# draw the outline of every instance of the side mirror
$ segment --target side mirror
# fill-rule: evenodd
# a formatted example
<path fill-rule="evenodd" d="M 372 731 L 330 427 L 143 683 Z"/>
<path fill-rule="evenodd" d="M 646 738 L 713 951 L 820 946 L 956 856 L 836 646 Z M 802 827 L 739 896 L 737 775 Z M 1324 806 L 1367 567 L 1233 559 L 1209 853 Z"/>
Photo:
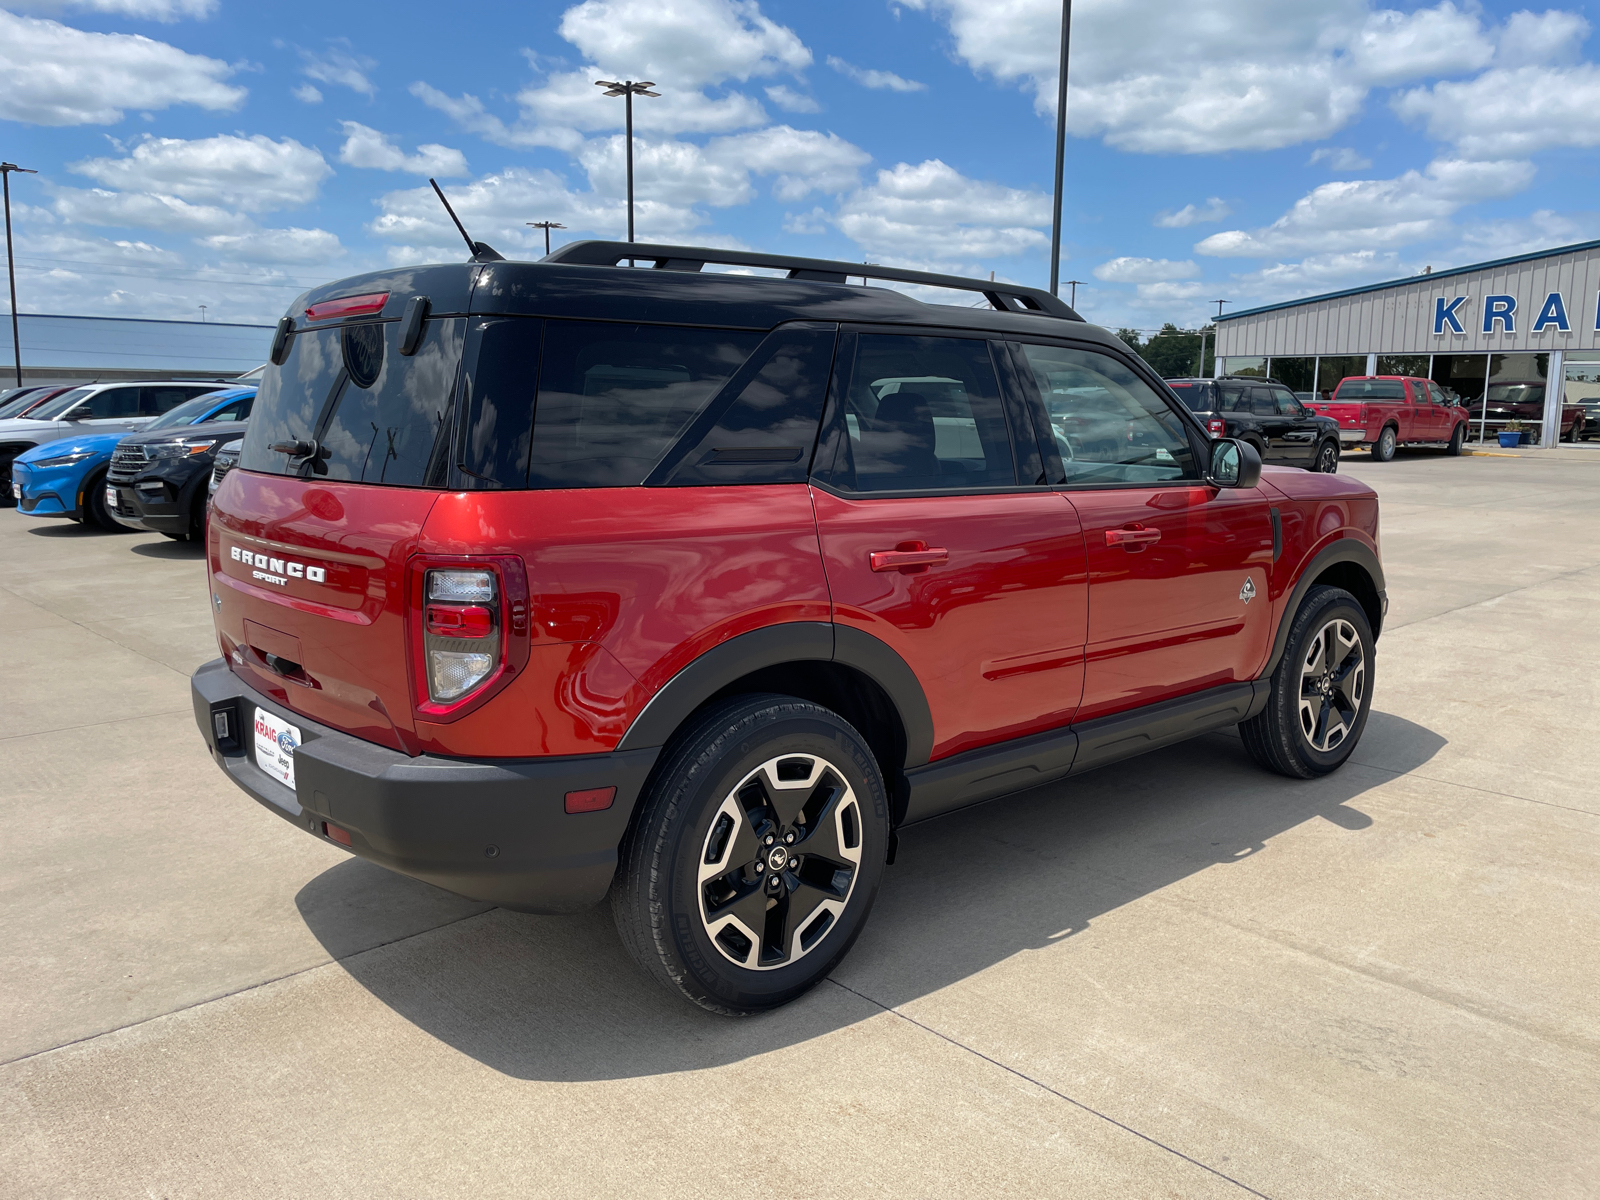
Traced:
<path fill-rule="evenodd" d="M 1211 463 L 1208 477 L 1210 482 L 1216 486 L 1230 488 L 1253 488 L 1259 483 L 1262 467 L 1262 461 L 1254 446 L 1247 442 L 1237 439 L 1218 439 L 1212 443 Z"/>
<path fill-rule="evenodd" d="M 80 403 L 59 418 L 64 421 L 77 421 L 86 419 L 91 416 L 91 410 L 88 405 Z"/>

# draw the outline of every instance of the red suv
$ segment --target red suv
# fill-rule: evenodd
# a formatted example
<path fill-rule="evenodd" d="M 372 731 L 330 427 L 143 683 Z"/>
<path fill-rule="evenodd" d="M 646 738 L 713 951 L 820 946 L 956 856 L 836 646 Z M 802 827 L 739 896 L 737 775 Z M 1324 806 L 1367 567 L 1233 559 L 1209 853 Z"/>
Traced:
<path fill-rule="evenodd" d="M 308 292 L 281 323 L 238 463 L 217 488 L 207 532 L 208 574 L 221 655 L 193 678 L 196 717 L 218 765 L 270 811 L 360 856 L 468 897 L 532 912 L 573 912 L 609 897 L 623 940 L 648 971 L 716 1012 L 751 1012 L 791 1000 L 828 973 L 861 931 L 902 826 L 1231 725 L 1265 767 L 1302 780 L 1336 769 L 1360 739 L 1372 701 L 1374 644 L 1386 607 L 1374 493 L 1345 477 L 1262 467 L 1252 447 L 1208 432 L 1128 347 L 1042 290 L 888 268 L 671 246 L 575 243 L 534 264 L 491 259 L 367 275 Z M 862 276 L 984 294 L 991 311 L 927 303 L 896 289 L 849 284 Z M 707 263 L 778 269 L 786 278 L 700 271 Z"/>

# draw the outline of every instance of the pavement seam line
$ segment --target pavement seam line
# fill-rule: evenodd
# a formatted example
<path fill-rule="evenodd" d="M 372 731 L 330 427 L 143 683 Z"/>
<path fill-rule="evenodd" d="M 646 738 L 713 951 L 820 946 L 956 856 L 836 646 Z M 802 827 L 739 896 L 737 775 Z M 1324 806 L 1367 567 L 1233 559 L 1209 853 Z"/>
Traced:
<path fill-rule="evenodd" d="M 0 588 L 24 603 L 76 626 L 91 636 L 104 640 L 184 678 L 189 678 L 189 674 L 148 654 L 103 633 L 97 631 L 70 617 L 56 611 L 10 588 Z"/>
<path fill-rule="evenodd" d="M 290 979 L 340 964 L 365 954 L 446 928 L 497 911 L 493 906 L 479 912 L 468 914 L 429 928 L 404 935 L 305 967 L 190 1003 L 120 1026 L 90 1034 L 49 1047 L 0 1061 L 0 1069 L 135 1028 L 182 1013 L 190 1011 Z"/>
<path fill-rule="evenodd" d="M 1384 625 L 1383 632 L 1395 632 L 1509 597 L 1525 591 L 1600 569 L 1600 563 L 1592 563 L 1585 566 L 1551 576 L 1545 579 L 1512 588 L 1504 592 L 1460 605 L 1456 607 L 1397 625 Z"/>
<path fill-rule="evenodd" d="M 93 728 L 135 721 L 190 714 L 191 709 L 185 708 L 174 710 L 141 714 L 72 726 L 58 727 L 0 736 L 0 742 Z"/>
<path fill-rule="evenodd" d="M 1448 787 L 1456 787 L 1480 793 L 1534 804 L 1562 811 L 1567 811 L 1592 817 L 1600 817 L 1600 813 L 1515 794 L 1420 774 L 1414 770 L 1400 771 L 1377 764 L 1362 762 L 1353 757 L 1347 761 L 1352 765 L 1382 772 L 1397 778 L 1414 778 Z"/>
<path fill-rule="evenodd" d="M 888 1013 L 1046 1092 L 1099 1119 L 1195 1166 L 1263 1200 L 1272 1199 L 1246 1184 L 1102 1112 L 1011 1066 L 977 1050 L 889 1005 L 875 999 L 829 976 L 829 982 Z"/>

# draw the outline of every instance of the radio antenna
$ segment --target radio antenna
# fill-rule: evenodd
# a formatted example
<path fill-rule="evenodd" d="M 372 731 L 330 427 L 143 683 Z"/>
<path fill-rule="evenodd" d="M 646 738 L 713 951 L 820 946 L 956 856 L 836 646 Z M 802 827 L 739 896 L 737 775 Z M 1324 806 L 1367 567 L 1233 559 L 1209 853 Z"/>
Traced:
<path fill-rule="evenodd" d="M 504 261 L 503 256 L 485 243 L 474 241 L 470 236 L 435 179 L 430 177 L 429 181 L 445 209 L 468 246 L 473 261 Z"/>

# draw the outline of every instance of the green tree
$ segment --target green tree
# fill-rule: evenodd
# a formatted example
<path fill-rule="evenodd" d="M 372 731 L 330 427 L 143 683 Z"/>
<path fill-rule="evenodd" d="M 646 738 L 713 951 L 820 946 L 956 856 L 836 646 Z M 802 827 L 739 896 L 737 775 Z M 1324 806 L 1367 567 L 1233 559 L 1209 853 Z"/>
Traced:
<path fill-rule="evenodd" d="M 1214 359 L 1214 330 L 1210 325 L 1199 331 L 1179 329 L 1175 324 L 1169 322 L 1141 346 L 1130 343 L 1162 378 L 1190 377 L 1198 374 L 1209 376 L 1213 373 Z M 1202 334 L 1205 340 L 1205 361 L 1201 363 L 1201 346 Z"/>
<path fill-rule="evenodd" d="M 1143 347 L 1138 330 L 1126 327 L 1116 330 L 1116 336 L 1142 357 Z"/>

